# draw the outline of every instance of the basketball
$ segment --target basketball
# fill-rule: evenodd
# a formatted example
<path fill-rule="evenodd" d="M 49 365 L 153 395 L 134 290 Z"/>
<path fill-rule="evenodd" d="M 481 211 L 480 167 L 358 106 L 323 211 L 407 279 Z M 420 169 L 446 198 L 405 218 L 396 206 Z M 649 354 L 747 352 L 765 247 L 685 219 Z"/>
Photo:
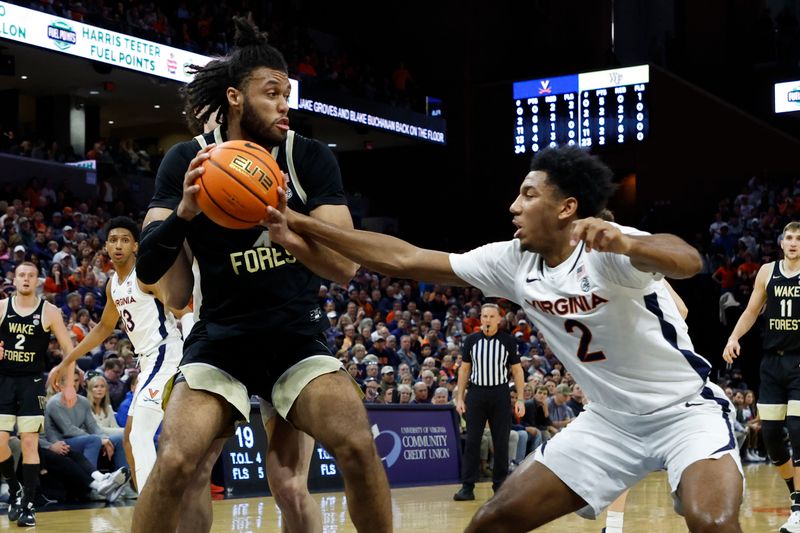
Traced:
<path fill-rule="evenodd" d="M 212 149 L 209 158 L 203 164 L 205 171 L 196 182 L 199 187 L 197 198 L 198 205 L 206 216 L 218 225 L 231 229 L 249 229 L 267 216 L 267 206 L 277 207 L 278 201 L 277 189 L 284 186 L 283 175 L 276 161 L 266 149 L 252 142 L 243 140 L 226 141 Z"/>

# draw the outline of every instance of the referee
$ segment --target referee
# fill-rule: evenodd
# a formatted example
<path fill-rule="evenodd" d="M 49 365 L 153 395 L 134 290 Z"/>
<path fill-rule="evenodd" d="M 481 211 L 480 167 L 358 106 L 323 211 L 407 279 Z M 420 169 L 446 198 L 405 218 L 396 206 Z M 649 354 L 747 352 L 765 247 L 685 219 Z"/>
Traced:
<path fill-rule="evenodd" d="M 487 420 L 491 431 L 494 451 L 493 486 L 495 493 L 508 474 L 508 451 L 511 417 L 509 410 L 509 398 L 508 369 L 511 369 L 518 395 L 518 399 L 514 407 L 516 415 L 520 417 L 525 413 L 523 395 L 524 377 L 515 339 L 507 332 L 497 332 L 500 319 L 499 309 L 496 304 L 488 303 L 481 307 L 481 330 L 466 337 L 462 349 L 463 363 L 459 369 L 457 395 L 455 402 L 457 412 L 466 416 L 466 438 L 462 469 L 462 487 L 454 496 L 455 501 L 475 500 L 473 489 L 478 477 L 481 439 Z M 464 401 L 468 381 L 470 393 Z"/>

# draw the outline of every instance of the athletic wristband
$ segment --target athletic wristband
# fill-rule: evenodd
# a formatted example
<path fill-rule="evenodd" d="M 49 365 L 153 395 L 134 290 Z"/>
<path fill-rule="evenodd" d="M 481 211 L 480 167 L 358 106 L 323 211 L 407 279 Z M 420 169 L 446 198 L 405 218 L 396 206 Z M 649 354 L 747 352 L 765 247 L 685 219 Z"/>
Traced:
<path fill-rule="evenodd" d="M 190 222 L 181 218 L 173 211 L 165 220 L 152 222 L 145 227 L 141 235 L 139 252 L 136 260 L 137 277 L 146 284 L 154 284 L 166 273 L 173 264 L 182 248 Z"/>

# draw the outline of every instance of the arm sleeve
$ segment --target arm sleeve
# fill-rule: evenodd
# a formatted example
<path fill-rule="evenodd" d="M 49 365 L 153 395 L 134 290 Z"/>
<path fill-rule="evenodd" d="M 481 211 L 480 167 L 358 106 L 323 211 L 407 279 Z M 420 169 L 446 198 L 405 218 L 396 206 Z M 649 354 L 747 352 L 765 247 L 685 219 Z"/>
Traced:
<path fill-rule="evenodd" d="M 454 273 L 461 279 L 482 291 L 485 296 L 500 297 L 515 301 L 514 290 L 514 282 L 521 253 L 518 240 L 498 242 L 485 245 L 462 254 L 449 254 L 450 262 Z"/>

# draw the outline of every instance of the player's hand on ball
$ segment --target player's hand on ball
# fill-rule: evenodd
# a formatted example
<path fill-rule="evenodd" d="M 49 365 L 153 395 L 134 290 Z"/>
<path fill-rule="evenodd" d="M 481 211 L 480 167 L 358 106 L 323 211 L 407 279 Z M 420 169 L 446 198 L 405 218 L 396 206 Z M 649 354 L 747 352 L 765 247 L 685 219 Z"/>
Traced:
<path fill-rule="evenodd" d="M 729 339 L 723 351 L 723 358 L 728 364 L 732 363 L 734 359 L 740 355 L 740 345 L 738 341 L 733 339 Z"/>
<path fill-rule="evenodd" d="M 570 237 L 570 244 L 574 246 L 583 240 L 585 244 L 585 251 L 589 252 L 593 250 L 621 254 L 626 254 L 630 248 L 630 238 L 621 232 L 619 228 L 601 219 L 591 217 L 574 221 Z"/>
<path fill-rule="evenodd" d="M 205 170 L 202 163 L 210 157 L 209 153 L 217 144 L 211 144 L 198 151 L 197 155 L 191 161 L 184 178 L 182 199 L 177 209 L 177 216 L 184 219 L 189 220 L 193 219 L 201 210 L 197 203 L 196 196 L 199 186 L 194 182 L 202 175 Z"/>
<path fill-rule="evenodd" d="M 270 239 L 275 242 L 283 245 L 290 232 L 288 221 L 290 211 L 287 206 L 287 196 L 285 191 L 282 187 L 278 187 L 278 204 L 277 209 L 271 206 L 267 207 L 267 217 L 259 223 L 268 228 Z"/>

